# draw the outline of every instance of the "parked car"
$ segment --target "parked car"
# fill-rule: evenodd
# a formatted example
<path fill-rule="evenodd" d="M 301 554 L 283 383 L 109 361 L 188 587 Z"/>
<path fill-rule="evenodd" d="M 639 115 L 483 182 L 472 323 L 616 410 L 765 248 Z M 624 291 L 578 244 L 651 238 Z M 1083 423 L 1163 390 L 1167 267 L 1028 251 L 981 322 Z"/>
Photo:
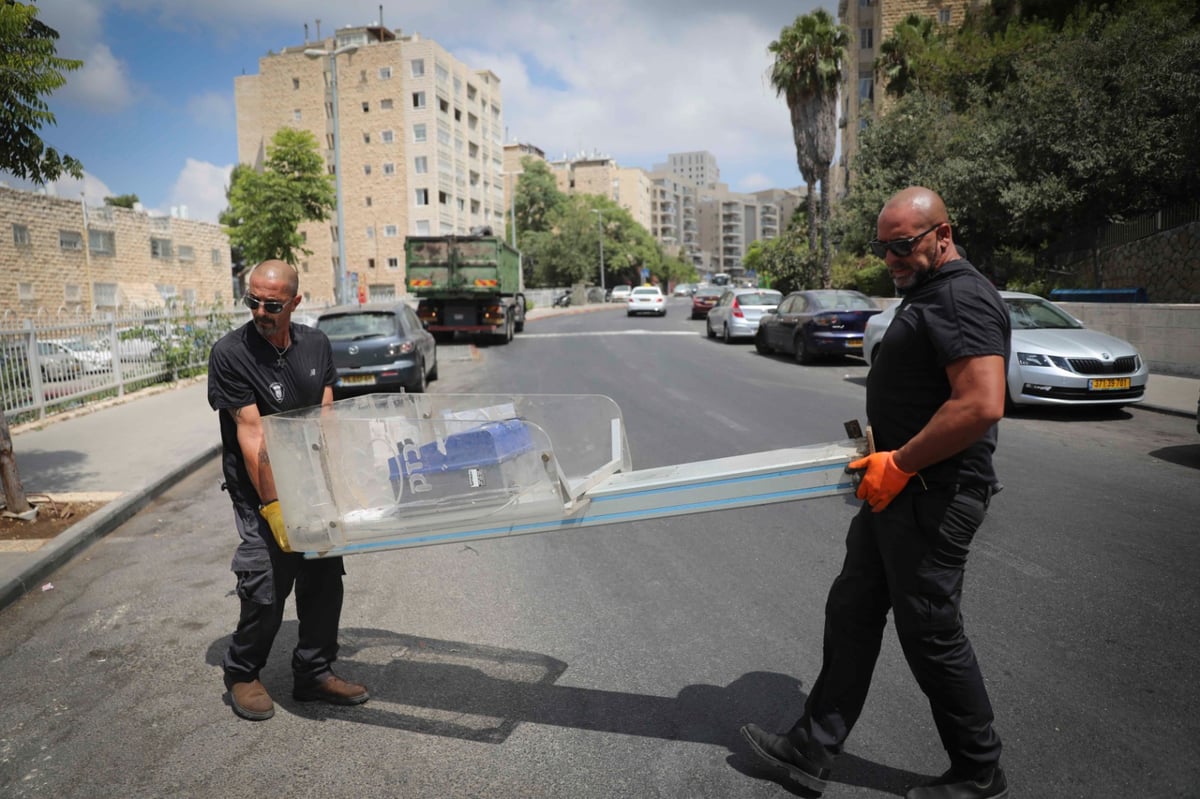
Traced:
<path fill-rule="evenodd" d="M 724 291 L 723 287 L 707 285 L 698 287 L 692 296 L 691 319 L 701 319 L 706 317 L 711 309 L 717 302 Z"/>
<path fill-rule="evenodd" d="M 656 286 L 640 286 L 633 289 L 627 301 L 627 316 L 632 316 L 641 313 L 650 313 L 660 316 L 665 316 L 667 312 L 666 299 L 661 290 Z"/>
<path fill-rule="evenodd" d="M 633 288 L 627 284 L 620 284 L 612 288 L 608 298 L 610 302 L 627 302 Z"/>
<path fill-rule="evenodd" d="M 323 311 L 316 320 L 316 326 L 329 337 L 339 380 L 334 387 L 335 399 L 353 394 L 404 389 L 411 393 L 424 393 L 428 381 L 436 380 L 438 368 L 436 340 L 424 327 L 413 309 L 402 301 L 337 306 Z"/>
<path fill-rule="evenodd" d="M 706 333 L 709 338 L 713 338 L 720 334 L 725 343 L 731 343 L 733 339 L 752 337 L 756 335 L 761 315 L 775 309 L 782 298 L 782 292 L 769 289 L 747 288 L 726 288 L 714 306 L 708 312 L 706 322 Z"/>
<path fill-rule="evenodd" d="M 1028 405 L 1123 405 L 1142 401 L 1149 378 L 1148 367 L 1134 346 L 1124 340 L 1087 328 L 1059 306 L 1035 295 L 1004 291 L 1001 296 L 1008 309 L 1012 325 L 1011 353 L 1007 376 L 1007 401 L 1010 407 Z M 898 305 L 870 319 L 864 335 L 864 355 L 870 365 L 880 358 L 881 343 Z"/>
<path fill-rule="evenodd" d="M 44 340 L 37 341 L 37 349 L 39 366 L 43 379 L 48 381 L 78 378 L 86 374 L 94 374 L 110 371 L 112 367 L 112 356 L 110 352 L 97 349 L 80 338 L 68 339 Z"/>
<path fill-rule="evenodd" d="M 755 338 L 756 349 L 763 354 L 775 352 L 791 353 L 799 363 L 808 364 L 821 357 L 853 355 L 860 356 L 863 350 L 863 333 L 869 319 L 880 313 L 880 309 L 870 297 L 857 291 L 832 289 L 799 291 L 788 294 L 775 310 L 762 316 Z"/>

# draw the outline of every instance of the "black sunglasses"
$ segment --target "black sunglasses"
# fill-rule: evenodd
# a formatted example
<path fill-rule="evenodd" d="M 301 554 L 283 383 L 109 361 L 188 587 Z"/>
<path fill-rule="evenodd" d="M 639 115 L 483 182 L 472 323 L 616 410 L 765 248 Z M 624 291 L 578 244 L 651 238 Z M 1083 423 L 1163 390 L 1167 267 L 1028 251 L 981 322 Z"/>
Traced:
<path fill-rule="evenodd" d="M 255 311 L 262 305 L 269 314 L 277 314 L 281 313 L 286 305 L 290 304 L 291 301 L 266 300 L 261 300 L 249 294 L 243 295 L 243 302 L 250 310 Z"/>
<path fill-rule="evenodd" d="M 942 223 L 938 223 L 916 236 L 885 241 L 874 239 L 868 243 L 875 256 L 881 259 L 885 257 L 888 250 L 899 257 L 907 257 L 911 254 L 917 242 L 926 235 L 941 226 Z"/>

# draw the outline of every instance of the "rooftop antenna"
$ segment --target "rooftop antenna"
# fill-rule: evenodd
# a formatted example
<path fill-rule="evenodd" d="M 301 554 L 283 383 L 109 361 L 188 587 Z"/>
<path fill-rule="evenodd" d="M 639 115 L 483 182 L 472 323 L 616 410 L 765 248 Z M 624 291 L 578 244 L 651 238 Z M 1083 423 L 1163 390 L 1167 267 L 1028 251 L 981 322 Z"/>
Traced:
<path fill-rule="evenodd" d="M 308 23 L 304 23 L 304 39 L 305 45 L 309 44 L 309 28 Z"/>
<path fill-rule="evenodd" d="M 379 8 L 379 26 L 381 29 L 384 27 L 383 16 L 383 6 L 381 3 L 378 8 Z"/>
<path fill-rule="evenodd" d="M 316 26 L 316 31 L 317 39 L 321 41 L 320 25 L 321 21 L 319 18 L 315 20 Z"/>

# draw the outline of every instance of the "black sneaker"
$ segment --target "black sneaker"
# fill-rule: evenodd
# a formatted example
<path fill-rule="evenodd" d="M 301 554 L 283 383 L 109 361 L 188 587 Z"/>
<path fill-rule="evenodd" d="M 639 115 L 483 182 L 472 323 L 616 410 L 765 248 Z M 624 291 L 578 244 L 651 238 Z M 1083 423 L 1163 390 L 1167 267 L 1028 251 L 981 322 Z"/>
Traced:
<path fill-rule="evenodd" d="M 1003 799 L 1010 796 L 1005 775 L 1001 767 L 997 766 L 972 779 L 964 779 L 948 771 L 928 785 L 914 788 L 907 792 L 906 799 Z"/>
<path fill-rule="evenodd" d="M 754 724 L 747 724 L 739 730 L 756 755 L 770 764 L 784 770 L 789 778 L 812 791 L 819 793 L 824 792 L 831 770 L 829 766 L 816 763 L 795 748 L 786 736 L 766 732 Z"/>

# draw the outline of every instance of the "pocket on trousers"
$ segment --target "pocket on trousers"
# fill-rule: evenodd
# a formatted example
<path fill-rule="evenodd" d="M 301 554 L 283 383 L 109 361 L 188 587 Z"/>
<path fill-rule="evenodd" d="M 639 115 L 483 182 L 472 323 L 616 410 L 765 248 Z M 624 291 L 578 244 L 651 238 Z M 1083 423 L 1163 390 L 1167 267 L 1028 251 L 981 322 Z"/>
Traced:
<path fill-rule="evenodd" d="M 236 592 L 240 600 L 263 605 L 271 605 L 273 601 L 274 588 L 271 570 L 265 571 L 237 571 L 237 581 Z"/>

